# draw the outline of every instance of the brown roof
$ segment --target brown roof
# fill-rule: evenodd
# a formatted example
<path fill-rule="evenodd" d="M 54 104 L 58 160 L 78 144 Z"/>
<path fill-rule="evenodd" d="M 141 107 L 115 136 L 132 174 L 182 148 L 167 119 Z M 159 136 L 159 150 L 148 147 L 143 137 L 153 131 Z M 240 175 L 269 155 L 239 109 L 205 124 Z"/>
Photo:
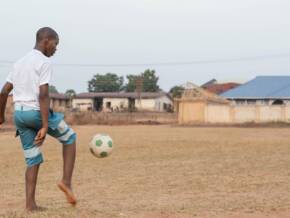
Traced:
<path fill-rule="evenodd" d="M 139 97 L 137 93 L 135 92 L 90 92 L 86 93 L 81 93 L 75 96 L 77 97 L 74 98 L 80 98 L 78 99 L 85 98 L 96 98 L 100 97 L 105 98 L 133 98 L 135 99 Z M 157 98 L 165 96 L 171 98 L 167 93 L 163 92 L 142 92 L 141 94 L 141 98 L 148 98 L 146 99 L 153 98 Z"/>
<path fill-rule="evenodd" d="M 217 94 L 210 92 L 192 83 L 188 82 L 181 98 L 176 100 L 179 102 L 190 101 L 203 101 L 217 103 L 224 104 L 228 104 L 229 102 L 229 101 L 222 97 L 217 95 Z"/>
<path fill-rule="evenodd" d="M 65 100 L 69 100 L 69 97 L 64 94 L 58 93 L 49 93 L 50 98 L 53 99 Z"/>
<path fill-rule="evenodd" d="M 211 84 L 205 87 L 202 87 L 208 91 L 219 95 L 220 94 L 221 94 L 229 90 L 238 87 L 236 86 L 240 86 L 240 84 L 231 82 L 231 83 L 215 84 Z"/>

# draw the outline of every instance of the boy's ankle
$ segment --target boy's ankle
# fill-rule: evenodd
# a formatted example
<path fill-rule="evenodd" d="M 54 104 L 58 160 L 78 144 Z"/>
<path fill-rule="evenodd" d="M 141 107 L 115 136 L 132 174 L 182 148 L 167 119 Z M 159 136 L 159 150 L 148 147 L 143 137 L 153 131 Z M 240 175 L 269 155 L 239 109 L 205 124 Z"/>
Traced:
<path fill-rule="evenodd" d="M 60 181 L 66 186 L 69 188 L 71 188 L 71 182 L 69 181 L 67 181 L 63 179 Z"/>
<path fill-rule="evenodd" d="M 37 209 L 38 208 L 36 204 L 34 203 L 32 204 L 27 204 L 26 206 L 26 210 L 30 212 L 31 211 L 33 211 Z"/>

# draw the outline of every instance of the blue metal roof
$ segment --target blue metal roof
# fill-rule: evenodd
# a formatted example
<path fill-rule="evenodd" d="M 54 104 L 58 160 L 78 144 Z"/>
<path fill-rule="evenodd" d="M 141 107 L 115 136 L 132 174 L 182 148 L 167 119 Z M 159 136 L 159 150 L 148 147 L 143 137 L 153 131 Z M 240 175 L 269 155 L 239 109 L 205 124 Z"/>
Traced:
<path fill-rule="evenodd" d="M 222 96 L 229 99 L 275 99 L 279 98 L 283 99 L 290 99 L 290 76 L 259 76 L 254 79 L 240 86 L 221 94 L 221 96 Z"/>

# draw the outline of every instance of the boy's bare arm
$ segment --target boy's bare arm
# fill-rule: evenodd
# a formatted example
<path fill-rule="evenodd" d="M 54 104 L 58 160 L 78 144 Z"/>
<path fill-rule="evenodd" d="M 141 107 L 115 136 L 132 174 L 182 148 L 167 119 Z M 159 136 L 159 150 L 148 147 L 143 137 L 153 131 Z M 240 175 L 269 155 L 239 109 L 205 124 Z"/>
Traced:
<path fill-rule="evenodd" d="M 39 97 L 40 109 L 42 121 L 42 127 L 39 131 L 35 139 L 35 144 L 40 145 L 38 146 L 42 145 L 42 144 L 45 139 L 46 133 L 47 135 L 48 125 L 49 107 L 50 100 L 49 99 L 49 85 L 47 84 L 43 85 L 41 85 L 39 89 Z"/>
<path fill-rule="evenodd" d="M 12 84 L 8 82 L 6 82 L 6 83 L 3 87 L 0 94 L 0 124 L 4 123 L 5 121 L 5 111 L 7 100 L 9 94 L 12 90 L 13 88 L 13 84 Z"/>

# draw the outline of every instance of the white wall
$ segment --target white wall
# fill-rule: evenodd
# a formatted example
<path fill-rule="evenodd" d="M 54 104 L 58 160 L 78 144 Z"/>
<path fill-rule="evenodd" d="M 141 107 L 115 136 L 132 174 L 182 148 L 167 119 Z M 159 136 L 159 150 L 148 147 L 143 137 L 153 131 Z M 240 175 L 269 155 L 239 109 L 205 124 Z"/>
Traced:
<path fill-rule="evenodd" d="M 260 114 L 261 120 L 262 122 L 273 121 L 282 121 L 286 118 L 283 115 L 283 110 L 284 106 L 273 105 L 271 106 L 264 106 L 260 107 Z"/>
<path fill-rule="evenodd" d="M 135 107 L 139 110 L 145 110 L 154 111 L 156 110 L 155 105 L 155 99 L 141 99 L 141 101 L 138 99 L 136 99 L 135 102 Z"/>
<path fill-rule="evenodd" d="M 103 107 L 106 107 L 108 101 L 109 102 L 111 103 L 111 108 L 114 110 L 116 110 L 118 107 L 120 111 L 122 107 L 124 108 L 128 108 L 129 106 L 129 100 L 126 98 L 104 98 L 103 101 Z"/>
<path fill-rule="evenodd" d="M 290 105 L 232 105 L 228 105 L 208 104 L 205 110 L 205 122 L 212 123 L 235 123 L 256 122 L 290 122 Z"/>
<path fill-rule="evenodd" d="M 246 106 L 244 105 L 238 105 L 234 107 L 233 108 L 233 122 L 238 123 L 251 122 L 255 122 L 256 120 L 256 107 L 251 105 Z"/>
<path fill-rule="evenodd" d="M 230 108 L 228 105 L 210 104 L 206 106 L 205 120 L 206 122 L 215 123 L 227 123 L 231 122 L 230 115 Z"/>
<path fill-rule="evenodd" d="M 157 111 L 162 112 L 166 111 L 163 106 L 163 104 L 171 104 L 169 105 L 173 106 L 173 103 L 171 99 L 166 96 L 164 96 L 154 99 L 141 99 L 141 101 L 138 99 L 135 100 L 135 104 L 136 108 L 140 110 Z"/>
<path fill-rule="evenodd" d="M 141 103 L 137 98 L 135 101 L 135 107 L 139 110 L 156 111 L 160 112 L 167 111 L 163 109 L 163 104 L 170 104 L 172 107 L 173 103 L 172 100 L 166 96 L 162 96 L 162 97 L 154 99 L 141 99 Z M 124 108 L 128 108 L 129 106 L 129 102 L 128 98 L 104 98 L 103 101 L 103 106 L 105 109 L 107 102 L 111 102 L 111 108 L 113 108 L 113 110 L 117 108 L 117 106 L 120 110 L 122 104 Z M 81 110 L 81 111 L 85 111 L 89 108 L 93 108 L 94 103 L 94 99 L 74 99 L 73 98 L 72 103 L 73 108 L 77 108 Z"/>
<path fill-rule="evenodd" d="M 93 109 L 94 103 L 93 99 L 73 99 L 72 102 L 72 107 L 75 108 L 76 108 L 82 111 L 86 111 L 90 108 Z"/>

